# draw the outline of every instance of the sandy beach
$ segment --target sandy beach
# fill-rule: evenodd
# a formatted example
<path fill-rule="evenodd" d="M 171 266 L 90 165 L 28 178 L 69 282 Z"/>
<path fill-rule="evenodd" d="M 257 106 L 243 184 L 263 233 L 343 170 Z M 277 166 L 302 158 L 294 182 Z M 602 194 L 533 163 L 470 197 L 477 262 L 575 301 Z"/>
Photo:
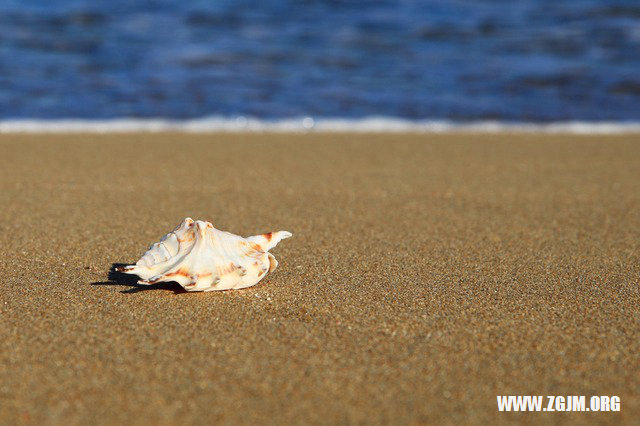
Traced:
<path fill-rule="evenodd" d="M 0 135 L 0 423 L 5 424 L 257 424 L 399 424 L 525 422 L 564 422 L 632 423 L 640 414 L 640 137 L 521 134 L 162 134 Z M 212 221 L 215 226 L 244 236 L 284 229 L 295 234 L 272 251 L 281 265 L 256 286 L 242 291 L 188 294 L 172 284 L 141 288 L 122 280 L 108 280 L 113 263 L 130 263 L 186 216 Z M 496 395 L 618 395 L 622 401 L 619 413 L 497 413 Z"/>

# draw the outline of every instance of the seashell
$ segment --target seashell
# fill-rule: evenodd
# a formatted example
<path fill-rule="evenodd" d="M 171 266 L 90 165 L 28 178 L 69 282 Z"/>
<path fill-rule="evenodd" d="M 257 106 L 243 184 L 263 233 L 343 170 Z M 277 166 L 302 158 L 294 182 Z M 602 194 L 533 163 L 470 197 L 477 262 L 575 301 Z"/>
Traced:
<path fill-rule="evenodd" d="M 279 231 L 245 238 L 215 228 L 208 222 L 186 218 L 173 231 L 167 234 L 158 242 L 153 244 L 135 264 L 117 268 L 118 272 L 138 275 L 140 284 L 152 284 L 160 282 L 175 281 L 188 291 L 210 291 L 247 288 L 256 284 L 268 273 L 274 271 L 278 264 L 274 256 L 268 251 L 277 245 L 280 240 L 293 236 L 289 231 Z"/>

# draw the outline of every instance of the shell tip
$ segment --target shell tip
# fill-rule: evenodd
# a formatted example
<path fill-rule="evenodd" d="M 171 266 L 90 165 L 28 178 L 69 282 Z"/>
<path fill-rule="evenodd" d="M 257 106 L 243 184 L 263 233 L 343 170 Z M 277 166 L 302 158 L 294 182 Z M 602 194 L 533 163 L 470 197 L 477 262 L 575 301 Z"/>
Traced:
<path fill-rule="evenodd" d="M 293 234 L 291 232 L 285 231 L 279 231 L 282 233 L 282 237 L 283 239 L 286 238 L 292 237 Z"/>

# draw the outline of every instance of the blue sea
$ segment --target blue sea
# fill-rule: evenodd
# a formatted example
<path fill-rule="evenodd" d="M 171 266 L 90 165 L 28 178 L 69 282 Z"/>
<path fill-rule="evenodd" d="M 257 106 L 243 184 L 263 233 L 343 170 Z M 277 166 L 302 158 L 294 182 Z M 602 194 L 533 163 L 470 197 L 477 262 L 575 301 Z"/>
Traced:
<path fill-rule="evenodd" d="M 272 0 L 149 1 L 1 0 L 0 5 L 0 120 L 52 120 L 159 119 L 184 120 L 220 117 L 235 120 L 285 120 L 298 118 L 356 120 L 378 117 L 408 121 L 447 120 L 455 122 L 492 121 L 510 123 L 589 122 L 636 122 L 640 120 L 640 0 L 360 0 L 356 1 Z"/>

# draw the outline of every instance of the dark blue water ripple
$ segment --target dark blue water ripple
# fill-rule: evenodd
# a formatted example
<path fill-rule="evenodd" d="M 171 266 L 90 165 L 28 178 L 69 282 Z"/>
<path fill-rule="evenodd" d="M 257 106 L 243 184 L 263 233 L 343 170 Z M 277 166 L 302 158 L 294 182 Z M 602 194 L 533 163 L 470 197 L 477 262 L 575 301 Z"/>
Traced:
<path fill-rule="evenodd" d="M 359 118 L 373 115 L 420 119 L 494 119 L 511 121 L 600 120 L 640 120 L 640 3 L 636 0 L 567 0 L 317 1 L 142 1 L 4 0 L 0 9 L 0 118 L 91 118 L 146 117 L 189 118 L 215 115 L 232 116 L 243 115 L 269 119 L 302 116 Z"/>

